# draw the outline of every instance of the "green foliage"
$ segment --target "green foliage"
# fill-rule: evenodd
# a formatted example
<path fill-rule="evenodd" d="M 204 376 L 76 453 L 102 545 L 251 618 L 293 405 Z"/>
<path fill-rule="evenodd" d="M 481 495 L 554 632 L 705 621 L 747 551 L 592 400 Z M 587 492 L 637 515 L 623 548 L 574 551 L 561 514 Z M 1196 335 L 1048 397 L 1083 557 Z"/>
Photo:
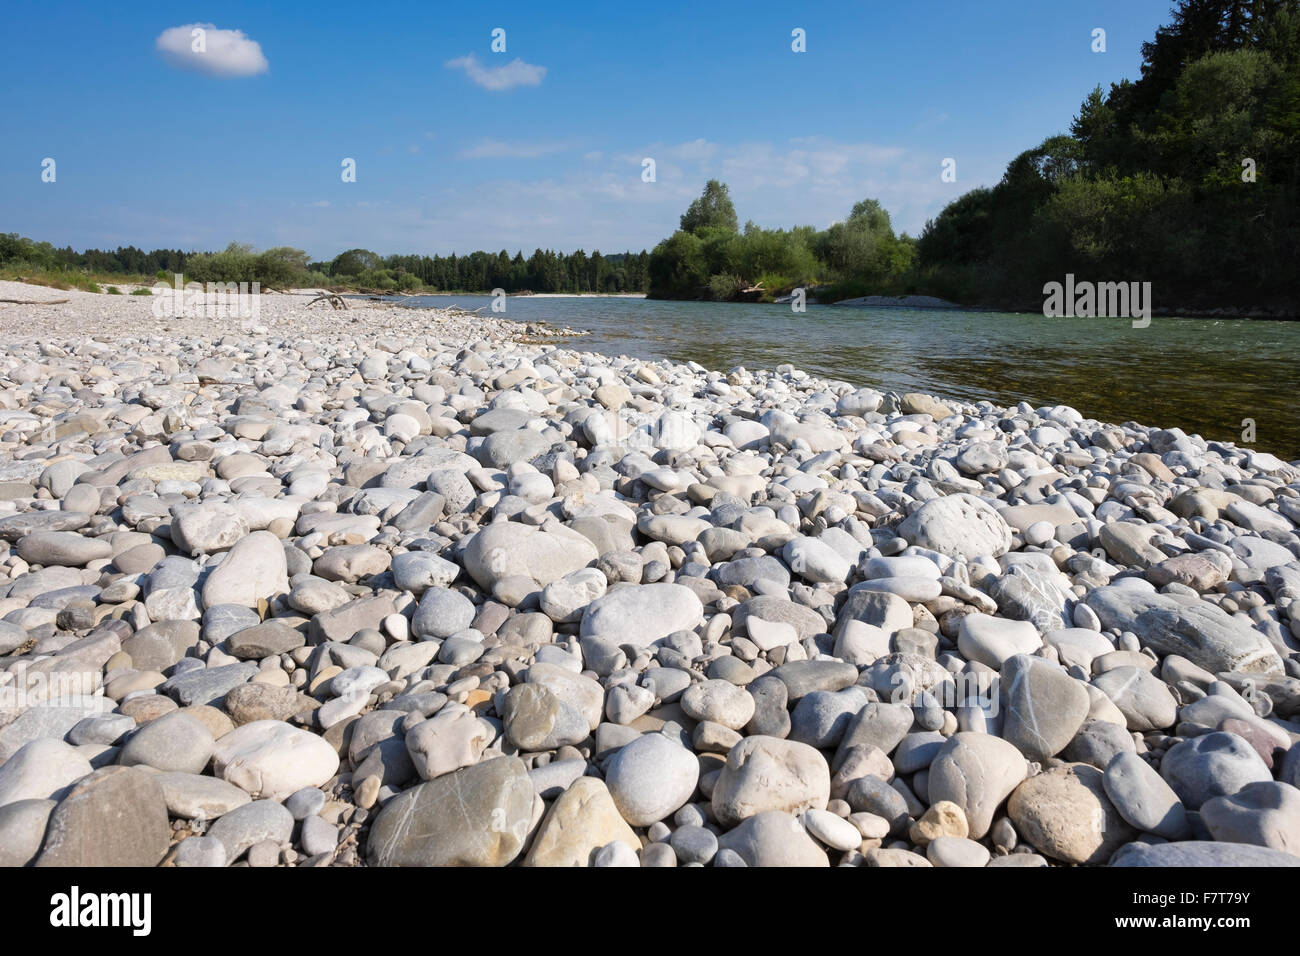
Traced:
<path fill-rule="evenodd" d="M 734 206 L 730 198 L 728 187 L 716 180 L 708 180 L 701 196 L 692 202 L 680 219 L 680 230 L 690 233 L 698 233 L 704 229 L 718 229 L 731 233 L 738 232 L 738 222 Z"/>
<path fill-rule="evenodd" d="M 390 291 L 454 291 L 487 292 L 499 287 L 509 292 L 643 293 L 647 288 L 649 252 L 605 254 L 580 250 L 567 254 L 538 249 L 527 260 L 519 250 L 511 257 L 506 250 L 445 256 L 391 255 L 383 258 L 366 249 L 350 249 L 329 262 L 311 262 L 304 251 L 281 246 L 258 253 L 246 244 L 232 243 L 220 252 L 143 251 L 125 246 L 111 252 L 92 249 L 79 253 L 12 234 L 0 234 L 0 273 L 68 289 L 87 274 L 150 283 L 152 278 L 172 285 L 178 272 L 182 282 L 258 282 L 265 288 L 310 287 L 363 288 Z"/>
<path fill-rule="evenodd" d="M 121 295 L 122 293 L 120 289 L 115 286 L 109 286 L 106 290 L 107 294 Z"/>
<path fill-rule="evenodd" d="M 1268 305 L 1293 310 L 1300 306 L 1300 284 L 1295 266 L 1300 249 L 1300 0 L 1181 0 L 1169 24 L 1143 47 L 1142 78 L 1088 93 L 1066 136 L 1052 137 L 1013 160 L 997 187 L 971 191 L 952 203 L 926 227 L 919 240 L 913 280 L 928 292 L 966 302 L 1022 308 L 1041 302 L 1041 285 L 1070 273 L 1100 281 L 1151 281 L 1154 294 L 1171 306 Z M 1254 181 L 1242 175 L 1253 164 Z"/>
<path fill-rule="evenodd" d="M 700 298 L 708 282 L 710 273 L 701 239 L 691 233 L 680 230 L 658 245 L 651 254 L 649 266 L 650 296 L 660 298 Z"/>
<path fill-rule="evenodd" d="M 735 298 L 740 291 L 746 287 L 746 283 L 736 275 L 719 273 L 710 277 L 707 284 L 707 298 L 714 301 L 729 301 Z"/>
<path fill-rule="evenodd" d="M 137 296 L 148 296 L 152 294 L 150 289 L 146 288 L 137 288 L 130 293 L 130 295 Z"/>
<path fill-rule="evenodd" d="M 376 253 L 363 249 L 350 249 L 340 254 L 331 262 L 329 270 L 331 277 L 356 277 L 368 272 L 373 272 L 381 267 L 381 259 Z"/>
<path fill-rule="evenodd" d="M 854 206 L 847 219 L 821 232 L 807 225 L 786 229 L 764 229 L 749 221 L 739 233 L 734 227 L 735 217 L 726 186 L 711 180 L 700 199 L 695 200 L 682 218 L 683 228 L 655 248 L 649 260 L 649 295 L 654 298 L 732 300 L 741 290 L 760 285 L 762 298 L 770 299 L 799 287 L 810 288 L 828 280 L 835 284 L 850 279 L 871 284 L 876 292 L 898 287 L 916 256 L 916 243 L 911 237 L 894 235 L 888 214 L 876 199 L 865 199 Z M 702 210 L 715 209 L 725 201 L 726 215 L 710 223 Z"/>

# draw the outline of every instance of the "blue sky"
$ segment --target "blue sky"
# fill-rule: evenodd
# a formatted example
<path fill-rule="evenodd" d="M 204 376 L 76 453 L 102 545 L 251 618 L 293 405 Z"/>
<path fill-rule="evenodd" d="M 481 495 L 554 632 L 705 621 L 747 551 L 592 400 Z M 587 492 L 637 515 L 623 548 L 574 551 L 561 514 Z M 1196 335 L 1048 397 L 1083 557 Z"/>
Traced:
<path fill-rule="evenodd" d="M 653 247 L 710 177 L 729 183 L 739 216 L 766 226 L 829 225 L 865 196 L 880 198 L 898 227 L 912 232 L 967 189 L 996 182 L 1009 158 L 1066 128 L 1089 89 L 1139 74 L 1140 47 L 1168 17 L 1171 0 L 917 0 L 913 2 L 513 4 L 294 2 L 193 4 L 170 2 L 10 4 L 0 42 L 0 229 L 71 246 L 219 248 L 231 240 L 298 247 L 324 259 L 355 245 L 386 253 L 548 248 L 615 251 Z M 199 54 L 186 48 L 189 31 L 164 32 L 193 24 L 212 24 L 211 43 Z M 945 157 L 956 159 L 957 182 L 940 182 Z M 1106 30 L 1106 53 L 1091 51 L 1093 28 Z M 806 30 L 806 53 L 791 51 L 793 28 Z M 356 160 L 356 182 L 341 181 L 342 159 Z M 42 159 L 55 159 L 56 181 L 41 181 Z M 656 182 L 641 181 L 645 157 L 656 160 Z M 505 53 L 491 51 L 494 28 L 505 29 Z"/>

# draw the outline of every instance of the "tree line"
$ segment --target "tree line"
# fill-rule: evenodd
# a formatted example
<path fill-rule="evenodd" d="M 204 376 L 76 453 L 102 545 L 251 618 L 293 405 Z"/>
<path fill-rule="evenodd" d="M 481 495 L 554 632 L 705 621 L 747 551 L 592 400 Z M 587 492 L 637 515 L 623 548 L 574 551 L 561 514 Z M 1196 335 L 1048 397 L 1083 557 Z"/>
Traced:
<path fill-rule="evenodd" d="M 1149 281 L 1166 308 L 1229 307 L 1295 315 L 1300 301 L 1300 0 L 1181 0 L 1171 18 L 1142 49 L 1141 77 L 1089 93 L 1066 133 L 1052 136 L 1011 160 L 999 184 L 969 191 L 948 205 L 916 238 L 893 235 L 888 215 L 874 199 L 858 203 L 845 221 L 820 232 L 810 227 L 766 231 L 750 223 L 741 231 L 726 186 L 713 180 L 682 217 L 679 230 L 655 247 L 649 260 L 651 297 L 735 299 L 758 285 L 767 297 L 801 284 L 826 301 L 864 294 L 925 293 L 966 304 L 1016 309 L 1039 309 L 1045 284 L 1070 274 L 1097 281 Z"/>
<path fill-rule="evenodd" d="M 495 253 L 478 251 L 463 256 L 381 255 L 366 249 L 349 249 L 329 261 L 312 261 L 306 252 L 286 246 L 257 251 L 248 244 L 232 243 L 216 253 L 161 249 L 146 252 L 131 245 L 110 250 L 88 249 L 81 252 L 9 233 L 0 235 L 0 266 L 10 275 L 25 272 L 82 273 L 140 279 L 156 277 L 170 281 L 177 272 L 190 282 L 258 282 L 269 288 L 323 286 L 405 291 L 487 292 L 500 288 L 508 292 L 589 293 L 646 292 L 649 255 L 646 251 L 603 255 L 600 251 L 562 253 L 537 248 L 526 260 L 520 250 L 513 257 L 505 250 Z"/>

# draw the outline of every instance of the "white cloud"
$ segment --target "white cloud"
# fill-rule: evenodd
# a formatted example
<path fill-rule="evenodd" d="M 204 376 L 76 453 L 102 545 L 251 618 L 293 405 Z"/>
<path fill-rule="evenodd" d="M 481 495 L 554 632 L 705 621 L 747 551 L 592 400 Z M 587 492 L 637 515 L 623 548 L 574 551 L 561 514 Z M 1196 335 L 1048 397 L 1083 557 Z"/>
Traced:
<path fill-rule="evenodd" d="M 466 56 L 446 61 L 445 66 L 450 69 L 462 69 L 473 82 L 486 89 L 496 91 L 507 90 L 517 86 L 539 86 L 547 72 L 547 68 L 541 66 L 529 64 L 518 58 L 501 67 L 484 67 L 475 54 L 471 53 Z"/>
<path fill-rule="evenodd" d="M 534 158 L 564 151 L 570 148 L 570 144 L 562 142 L 510 143 L 497 140 L 487 139 L 474 146 L 461 151 L 457 157 L 463 159 L 492 158 Z"/>
<path fill-rule="evenodd" d="M 156 38 L 156 47 L 166 62 L 175 67 L 218 76 L 249 76 L 269 71 L 269 65 L 258 42 L 251 39 L 241 30 L 220 29 L 209 23 L 195 23 L 166 29 Z"/>

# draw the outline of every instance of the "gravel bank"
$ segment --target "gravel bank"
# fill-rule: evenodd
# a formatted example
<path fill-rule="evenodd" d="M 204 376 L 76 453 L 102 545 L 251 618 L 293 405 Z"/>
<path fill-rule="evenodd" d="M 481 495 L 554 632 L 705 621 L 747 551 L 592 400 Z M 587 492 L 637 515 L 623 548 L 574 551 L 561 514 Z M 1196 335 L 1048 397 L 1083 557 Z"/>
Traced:
<path fill-rule="evenodd" d="M 294 296 L 263 295 L 257 319 L 153 317 L 150 300 L 1 285 L 0 298 L 70 299 L 66 305 L 0 307 L 0 863 L 55 865 L 807 865 L 811 866 L 1300 865 L 1300 613 L 1300 468 L 1174 431 L 1099 424 L 1066 407 L 966 405 L 815 380 L 793 368 L 724 371 L 582 353 L 536 341 L 540 331 L 490 318 L 381 307 L 335 311 Z"/>

